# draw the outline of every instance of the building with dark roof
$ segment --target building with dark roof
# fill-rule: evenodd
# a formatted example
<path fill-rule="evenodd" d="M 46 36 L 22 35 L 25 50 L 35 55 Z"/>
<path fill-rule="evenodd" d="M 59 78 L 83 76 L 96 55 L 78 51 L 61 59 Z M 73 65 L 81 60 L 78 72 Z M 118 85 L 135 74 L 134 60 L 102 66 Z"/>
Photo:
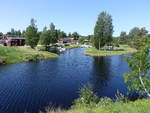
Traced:
<path fill-rule="evenodd" d="M 58 40 L 58 43 L 67 44 L 76 44 L 77 42 L 71 38 L 62 38 Z"/>
<path fill-rule="evenodd" d="M 4 40 L 4 45 L 7 46 L 24 46 L 25 44 L 25 38 L 21 37 L 6 37 L 3 39 L 1 40 Z"/>

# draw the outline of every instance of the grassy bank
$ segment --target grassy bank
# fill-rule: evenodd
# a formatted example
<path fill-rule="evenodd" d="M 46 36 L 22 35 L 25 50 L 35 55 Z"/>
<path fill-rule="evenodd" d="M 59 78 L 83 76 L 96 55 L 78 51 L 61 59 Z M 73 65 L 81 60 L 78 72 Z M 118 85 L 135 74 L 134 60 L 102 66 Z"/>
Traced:
<path fill-rule="evenodd" d="M 56 110 L 48 110 L 47 113 L 149 113 L 150 99 L 144 99 L 142 100 L 138 100 L 134 102 L 122 103 L 124 102 L 112 102 L 106 101 L 98 103 L 95 107 L 87 107 L 81 106 L 77 108 L 73 108 L 69 110 L 60 110 L 62 109 Z"/>
<path fill-rule="evenodd" d="M 29 47 L 6 47 L 0 46 L 0 59 L 4 61 L 5 61 L 6 64 L 16 63 L 26 61 L 32 61 L 41 59 L 54 58 L 58 57 L 58 55 L 56 54 L 44 51 L 37 51 L 33 49 L 32 49 Z"/>
<path fill-rule="evenodd" d="M 72 44 L 74 45 L 64 46 L 64 48 L 69 49 L 76 48 L 80 48 L 80 45 Z"/>
<path fill-rule="evenodd" d="M 120 47 L 114 47 L 114 50 L 105 50 L 101 49 L 100 51 L 94 48 L 88 48 L 84 53 L 85 55 L 90 56 L 107 56 L 120 55 L 132 53 L 135 53 L 137 50 L 128 46 L 129 45 L 120 45 Z"/>

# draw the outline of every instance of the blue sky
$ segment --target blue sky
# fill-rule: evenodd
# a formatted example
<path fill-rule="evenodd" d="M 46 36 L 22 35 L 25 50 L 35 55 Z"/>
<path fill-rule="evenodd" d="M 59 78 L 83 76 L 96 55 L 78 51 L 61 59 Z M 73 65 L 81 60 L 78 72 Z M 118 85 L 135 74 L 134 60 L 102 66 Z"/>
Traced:
<path fill-rule="evenodd" d="M 119 35 L 121 31 L 127 31 L 127 32 L 131 29 L 136 26 L 139 27 L 146 27 L 150 32 L 150 1 L 148 0 L 0 0 L 0 32 L 4 32 L 10 31 L 10 28 L 20 29 L 22 30 L 26 28 L 29 24 L 31 18 L 35 18 L 37 20 L 37 24 L 40 31 L 45 26 L 49 27 L 49 25 L 52 21 L 56 26 L 56 28 L 61 29 L 68 33 L 76 31 L 80 33 L 81 35 L 85 35 L 92 34 L 97 18 L 98 14 L 103 11 L 105 11 L 112 15 L 114 28 L 114 36 L 118 36 Z"/>

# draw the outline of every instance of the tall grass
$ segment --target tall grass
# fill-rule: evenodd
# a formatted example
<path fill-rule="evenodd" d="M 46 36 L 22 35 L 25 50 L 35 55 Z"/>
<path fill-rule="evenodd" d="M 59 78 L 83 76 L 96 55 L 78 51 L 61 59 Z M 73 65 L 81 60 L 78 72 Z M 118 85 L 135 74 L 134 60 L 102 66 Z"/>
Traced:
<path fill-rule="evenodd" d="M 85 87 L 81 88 L 79 94 L 80 94 L 79 98 L 75 100 L 74 105 L 68 110 L 63 110 L 59 109 L 57 110 L 51 109 L 47 109 L 47 113 L 150 113 L 149 109 L 150 105 L 150 99 L 145 99 L 137 100 L 134 102 L 129 101 L 125 100 L 128 99 L 121 94 L 117 94 L 117 100 L 115 101 L 107 97 L 106 97 L 99 99 L 98 98 L 94 93 L 91 86 L 87 85 L 89 86 L 83 86 Z"/>

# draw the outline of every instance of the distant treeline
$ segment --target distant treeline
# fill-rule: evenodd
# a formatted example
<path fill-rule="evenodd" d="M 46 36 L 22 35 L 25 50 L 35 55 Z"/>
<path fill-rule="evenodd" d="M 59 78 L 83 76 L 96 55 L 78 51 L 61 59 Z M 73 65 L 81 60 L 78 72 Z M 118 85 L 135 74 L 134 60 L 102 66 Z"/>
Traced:
<path fill-rule="evenodd" d="M 137 48 L 135 49 L 139 49 L 140 45 L 140 43 L 143 39 L 147 37 L 149 39 L 150 39 L 150 35 L 147 33 L 149 33 L 147 29 L 144 27 L 141 28 L 135 27 L 133 29 L 132 28 L 128 34 L 124 31 L 121 32 L 119 37 L 115 37 L 113 41 L 115 43 L 123 44 L 127 44 L 131 46 L 132 47 Z"/>
<path fill-rule="evenodd" d="M 68 34 L 65 32 L 59 29 L 56 29 L 54 24 L 52 22 L 49 26 L 49 30 L 50 29 L 52 29 L 50 28 L 55 29 L 56 35 L 55 33 L 55 37 L 59 38 L 58 39 L 63 38 L 67 38 L 67 37 L 71 38 L 75 38 L 73 39 L 78 40 L 80 36 L 81 35 L 77 32 L 72 32 L 74 33 L 69 32 Z M 1 32 L 0 33 L 0 38 L 7 37 L 5 36 L 18 37 L 25 37 L 26 30 L 22 30 L 22 32 L 19 28 L 19 30 L 15 30 L 14 28 L 11 28 L 10 31 L 9 31 L 5 34 Z M 39 31 L 37 32 L 39 36 L 42 34 L 45 29 L 48 29 L 46 26 L 43 28 L 43 31 Z M 36 23 L 37 22 L 33 19 L 31 19 L 31 21 Z M 37 26 L 36 27 L 37 29 Z"/>

